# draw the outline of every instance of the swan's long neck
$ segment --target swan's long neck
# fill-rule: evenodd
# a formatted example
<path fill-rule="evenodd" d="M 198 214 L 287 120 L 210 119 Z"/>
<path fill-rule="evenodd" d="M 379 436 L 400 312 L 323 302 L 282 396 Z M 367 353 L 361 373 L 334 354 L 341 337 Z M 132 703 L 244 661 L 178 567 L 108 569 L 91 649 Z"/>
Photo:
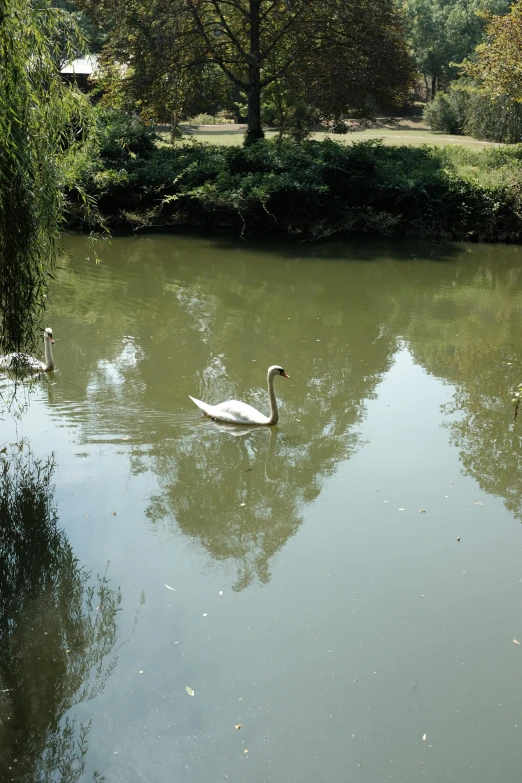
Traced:
<path fill-rule="evenodd" d="M 278 411 L 274 388 L 274 378 L 276 373 L 270 370 L 269 371 L 267 377 L 268 385 L 268 389 L 270 404 L 270 416 L 268 421 L 268 425 L 274 425 L 278 423 L 279 416 Z"/>
<path fill-rule="evenodd" d="M 46 371 L 54 370 L 54 363 L 52 351 L 52 346 L 51 342 L 48 338 L 44 338 L 44 347 L 45 359 Z"/>

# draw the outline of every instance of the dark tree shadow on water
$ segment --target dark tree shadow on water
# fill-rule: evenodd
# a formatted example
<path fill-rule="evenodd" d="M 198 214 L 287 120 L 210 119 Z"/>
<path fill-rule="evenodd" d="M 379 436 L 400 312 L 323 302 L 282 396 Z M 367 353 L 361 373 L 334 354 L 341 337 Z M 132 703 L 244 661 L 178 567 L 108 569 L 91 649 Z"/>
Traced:
<path fill-rule="evenodd" d="M 52 457 L 45 462 L 35 460 L 25 443 L 14 445 L 0 457 L 0 780 L 21 783 L 77 783 L 84 774 L 90 724 L 79 724 L 76 718 L 66 714 L 76 705 L 100 693 L 117 662 L 111 655 L 117 638 L 117 615 L 121 601 L 121 591 L 112 588 L 106 575 L 99 577 L 96 584 L 78 562 L 63 530 L 59 527 L 51 483 L 54 464 Z M 94 772 L 94 780 L 104 780 L 100 774 Z"/>

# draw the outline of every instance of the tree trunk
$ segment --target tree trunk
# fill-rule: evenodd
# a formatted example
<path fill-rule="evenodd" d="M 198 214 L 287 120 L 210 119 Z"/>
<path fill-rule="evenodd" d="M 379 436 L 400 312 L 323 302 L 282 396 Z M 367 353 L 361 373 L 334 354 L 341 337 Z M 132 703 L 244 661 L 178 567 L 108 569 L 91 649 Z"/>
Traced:
<path fill-rule="evenodd" d="M 437 79 L 436 77 L 432 77 L 431 82 L 431 99 L 432 101 L 435 97 L 437 90 Z"/>
<path fill-rule="evenodd" d="M 170 142 L 173 146 L 176 139 L 179 135 L 178 127 L 180 118 L 178 110 L 173 109 L 171 112 L 171 125 Z"/>
<path fill-rule="evenodd" d="M 426 92 L 425 99 L 426 97 L 426 102 L 429 98 L 430 92 L 428 81 L 426 74 L 423 74 L 424 78 Z"/>
<path fill-rule="evenodd" d="M 265 137 L 261 124 L 260 46 L 260 14 L 261 0 L 250 0 L 249 6 L 250 30 L 249 75 L 247 94 L 248 105 L 247 116 L 247 129 L 245 140 L 246 145 L 254 143 Z"/>

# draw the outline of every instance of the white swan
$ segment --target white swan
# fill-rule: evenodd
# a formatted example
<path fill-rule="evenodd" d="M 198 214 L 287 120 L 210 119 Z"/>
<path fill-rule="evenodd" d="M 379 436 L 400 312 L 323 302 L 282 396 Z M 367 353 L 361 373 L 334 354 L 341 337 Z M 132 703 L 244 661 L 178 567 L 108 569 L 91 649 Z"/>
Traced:
<path fill-rule="evenodd" d="M 277 424 L 279 417 L 274 389 L 274 376 L 280 375 L 286 378 L 290 378 L 281 366 L 271 366 L 268 370 L 267 378 L 270 403 L 270 416 L 267 417 L 248 404 L 235 400 L 230 400 L 214 406 L 196 399 L 189 395 L 191 400 L 201 409 L 204 414 L 214 420 L 231 424 L 246 425 L 263 425 L 268 426 Z"/>
<path fill-rule="evenodd" d="M 52 344 L 54 344 L 53 333 L 51 328 L 46 328 L 43 335 L 44 341 L 45 363 L 35 357 L 22 353 L 13 353 L 0 357 L 0 370 L 22 373 L 25 372 L 37 373 L 42 372 L 48 372 L 54 370 L 54 363 L 52 351 Z"/>

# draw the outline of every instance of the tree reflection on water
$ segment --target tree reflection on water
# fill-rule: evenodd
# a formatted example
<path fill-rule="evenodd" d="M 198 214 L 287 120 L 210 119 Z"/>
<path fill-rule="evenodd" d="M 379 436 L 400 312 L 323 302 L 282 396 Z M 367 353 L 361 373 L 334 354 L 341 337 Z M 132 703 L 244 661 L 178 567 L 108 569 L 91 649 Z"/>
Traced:
<path fill-rule="evenodd" d="M 165 491 L 154 498 L 148 510 L 148 516 L 155 522 L 174 518 L 184 534 L 198 541 L 209 553 L 214 560 L 233 562 L 236 574 L 233 590 L 240 591 L 257 579 L 262 584 L 270 580 L 269 560 L 294 535 L 302 521 L 302 509 L 306 501 L 305 494 L 312 492 L 311 486 L 298 480 L 306 466 L 292 464 L 297 456 L 293 447 L 274 430 L 238 428 L 235 433 L 211 424 L 207 428 L 203 422 L 199 432 L 186 437 L 175 454 L 177 481 L 165 486 Z M 166 455 L 161 461 L 168 474 L 168 465 L 174 466 L 172 456 Z M 184 476 L 196 473 L 200 481 L 185 481 Z M 293 470 L 296 476 L 291 480 Z"/>
<path fill-rule="evenodd" d="M 522 521 L 522 499 L 519 480 L 522 464 L 520 419 L 514 424 L 510 402 L 512 390 L 521 379 L 519 373 L 519 337 L 522 327 L 522 271 L 519 264 L 503 264 L 497 262 L 460 269 L 458 285 L 441 286 L 424 306 L 416 308 L 404 330 L 410 350 L 416 362 L 454 387 L 453 401 L 444 408 L 452 444 L 458 449 L 463 472 L 473 477 L 485 492 L 502 498 L 507 509 Z"/>
<path fill-rule="evenodd" d="M 78 266 L 76 275 L 62 269 L 54 305 L 68 340 L 61 348 L 64 371 L 49 402 L 56 418 L 81 428 L 80 443 L 114 443 L 130 437 L 130 471 L 135 475 L 151 470 L 159 485 L 147 513 L 152 522 L 203 546 L 212 560 L 236 570 L 235 589 L 270 580 L 270 560 L 298 531 L 306 506 L 316 499 L 329 476 L 362 445 L 360 435 L 367 404 L 392 365 L 399 345 L 407 348 L 416 363 L 454 387 L 454 401 L 445 411 L 451 440 L 458 450 L 462 467 L 485 491 L 503 497 L 508 509 L 522 519 L 519 475 L 522 462 L 519 437 L 520 423 L 512 424 L 509 392 L 522 378 L 515 376 L 522 319 L 522 278 L 519 249 L 488 246 L 439 248 L 388 243 L 306 248 L 247 248 L 212 241 L 151 237 L 139 241 L 119 239 L 107 253 L 106 262 L 98 267 Z M 277 360 L 293 378 L 277 389 L 282 411 L 273 450 L 265 431 L 231 433 L 200 420 L 187 394 L 214 403 L 237 397 L 266 412 L 265 368 Z M 82 257 L 84 239 L 78 239 L 78 257 Z"/>
<path fill-rule="evenodd" d="M 79 724 L 74 716 L 66 715 L 75 705 L 100 693 L 116 663 L 114 658 L 107 660 L 113 649 L 117 632 L 116 618 L 121 600 L 120 590 L 112 588 L 105 574 L 93 585 L 89 574 L 79 563 L 58 521 L 51 482 L 54 465 L 52 457 L 45 462 L 37 461 L 23 442 L 2 455 L 0 463 L 0 780 L 21 783 L 57 782 L 74 783 L 84 774 L 90 724 Z M 94 773 L 94 780 L 103 780 L 99 773 Z"/>

